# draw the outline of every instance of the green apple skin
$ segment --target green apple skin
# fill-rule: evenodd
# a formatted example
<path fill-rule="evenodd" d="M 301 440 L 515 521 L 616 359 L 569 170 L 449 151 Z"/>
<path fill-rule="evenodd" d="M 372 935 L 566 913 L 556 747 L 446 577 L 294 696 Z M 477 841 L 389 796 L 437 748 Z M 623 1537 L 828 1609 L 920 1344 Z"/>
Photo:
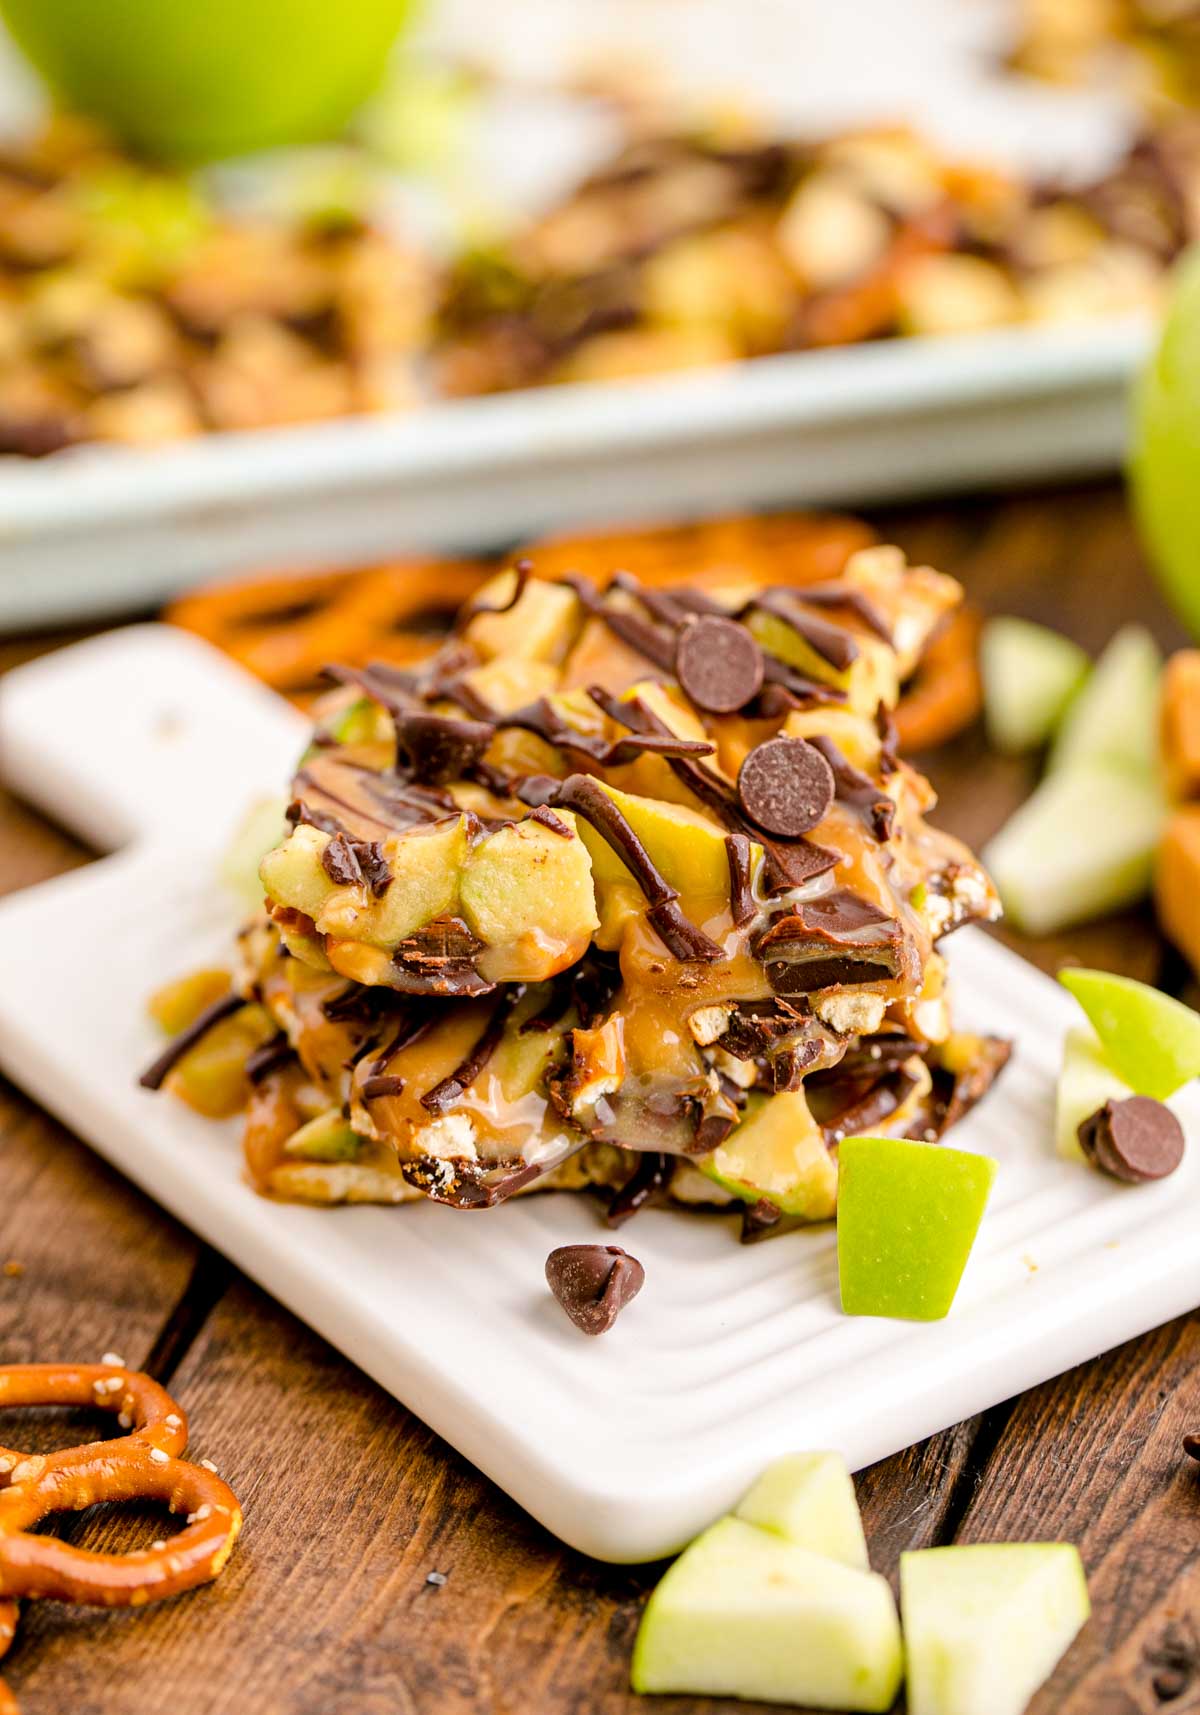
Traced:
<path fill-rule="evenodd" d="M 1058 973 L 1059 981 L 1071 992 L 1088 1016 L 1111 1068 L 1138 1094 L 1165 1100 L 1200 1072 L 1200 1013 L 1145 983 L 1106 972 L 1068 966 Z"/>
<path fill-rule="evenodd" d="M 1007 917 L 1016 927 L 1032 935 L 1045 934 L 1134 905 L 1149 892 L 1158 844 L 1167 812 L 1166 802 L 1158 782 L 1123 768 L 1080 766 L 1047 776 L 984 850 L 983 859 L 1000 893 Z"/>
<path fill-rule="evenodd" d="M 321 0 L 210 0 L 202 5 L 176 0 L 0 0 L 0 9 L 15 39 L 61 101 L 103 122 L 128 143 L 151 156 L 198 160 L 335 136 L 382 77 L 390 49 L 410 9 L 412 0 L 344 0 L 334 7 Z"/>
<path fill-rule="evenodd" d="M 980 664 L 983 683 L 985 721 L 990 745 L 1004 754 L 1017 755 L 1036 750 L 1049 740 L 1090 673 L 1091 663 L 1085 651 L 1071 640 L 1041 625 L 1016 617 L 999 617 L 986 622 L 980 639 Z"/>
<path fill-rule="evenodd" d="M 937 1320 L 949 1313 L 981 1221 L 997 1168 L 994 1159 L 942 1146 L 892 1138 L 849 1137 L 840 1144 L 837 1243 L 842 1308 L 847 1314 L 880 1316 L 912 1320 Z"/>
<path fill-rule="evenodd" d="M 1055 1124 L 1055 1151 L 1063 1158 L 1083 1161 L 1084 1157 L 1078 1138 L 1078 1125 L 1109 1100 L 1120 1101 L 1134 1094 L 1133 1089 L 1119 1077 L 1106 1060 L 1099 1040 L 1092 1030 L 1084 1026 L 1069 1030 L 1065 1038 L 1063 1061 L 1056 1091 Z"/>
<path fill-rule="evenodd" d="M 887 1581 L 878 1574 L 848 1568 L 735 1517 L 726 1517 L 695 1540 L 657 1585 L 643 1616 L 633 1654 L 631 1681 L 635 1692 L 730 1696 L 826 1709 L 881 1712 L 890 1709 L 902 1677 L 902 1647 L 894 1599 Z"/>
<path fill-rule="evenodd" d="M 1158 737 L 1162 656 L 1151 634 L 1141 625 L 1126 625 L 1113 636 L 1063 719 L 1047 762 L 1051 772 L 1089 765 L 1126 768 L 1138 775 L 1156 777 L 1160 766 Z"/>
<path fill-rule="evenodd" d="M 261 906 L 264 894 L 258 871 L 263 858 L 286 838 L 288 827 L 285 819 L 286 801 L 281 798 L 262 799 L 252 807 L 238 826 L 220 862 L 219 873 L 221 880 L 247 911 L 253 912 Z"/>
<path fill-rule="evenodd" d="M 1086 1580 L 1077 1549 L 1068 1543 L 959 1545 L 901 1554 L 901 1596 L 904 1628 L 909 1715 L 1021 1715 L 1089 1617 L 1090 1609 Z"/>
<path fill-rule="evenodd" d="M 834 1451 L 790 1454 L 772 1463 L 736 1508 L 735 1516 L 764 1530 L 771 1531 L 800 1547 L 863 1571 L 869 1570 L 868 1551 L 853 1483 L 844 1459 Z"/>
<path fill-rule="evenodd" d="M 1176 272 L 1172 299 L 1156 351 L 1143 372 L 1135 391 L 1131 451 L 1128 468 L 1135 513 L 1152 563 L 1169 600 L 1194 634 L 1200 637 L 1200 512 L 1195 501 L 1200 470 L 1200 251 L 1194 251 Z"/>

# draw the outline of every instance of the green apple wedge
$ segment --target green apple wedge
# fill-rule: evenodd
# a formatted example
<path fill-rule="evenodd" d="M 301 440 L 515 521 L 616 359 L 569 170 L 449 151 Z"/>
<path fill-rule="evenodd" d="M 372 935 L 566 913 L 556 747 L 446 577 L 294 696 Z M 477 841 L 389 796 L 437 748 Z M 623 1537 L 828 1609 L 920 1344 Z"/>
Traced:
<path fill-rule="evenodd" d="M 1085 651 L 1071 640 L 1041 625 L 1016 617 L 999 617 L 986 622 L 980 639 L 980 663 L 984 695 L 984 714 L 989 741 L 994 749 L 1012 756 L 1037 749 L 1049 740 L 1090 673 L 1091 663 Z"/>
<path fill-rule="evenodd" d="M 1172 299 L 1156 352 L 1143 372 L 1136 390 L 1129 476 L 1136 517 L 1159 580 L 1176 609 L 1195 635 L 1200 635 L 1200 511 L 1196 504 L 1196 479 L 1200 464 L 1200 252 L 1193 251 L 1176 272 Z"/>
<path fill-rule="evenodd" d="M 1055 1151 L 1065 1159 L 1084 1160 L 1078 1137 L 1078 1125 L 1109 1100 L 1123 1100 L 1136 1092 L 1118 1076 L 1105 1057 L 1099 1040 L 1092 1030 L 1084 1026 L 1068 1030 L 1064 1044 L 1063 1062 L 1056 1089 L 1055 1118 Z"/>
<path fill-rule="evenodd" d="M 904 1138 L 846 1137 L 839 1146 L 837 1245 L 842 1309 L 848 1314 L 923 1320 L 938 1320 L 949 1313 L 980 1224 L 996 1171 L 996 1162 L 985 1156 Z"/>
<path fill-rule="evenodd" d="M 1117 632 L 1102 653 L 1085 685 L 1071 704 L 1061 724 L 1047 763 L 1050 772 L 1067 771 L 1087 766 L 1127 768 L 1140 777 L 1157 777 L 1159 766 L 1158 723 L 1162 656 L 1151 634 L 1141 626 L 1129 625 Z"/>
<path fill-rule="evenodd" d="M 1041 935 L 1127 907 L 1144 897 L 1150 886 L 1157 847 L 1168 808 L 1157 777 L 1129 769 L 1088 764 L 1049 775 L 992 840 L 983 855 L 1011 923 L 1029 934 Z"/>
<path fill-rule="evenodd" d="M 1059 980 L 1081 1005 L 1096 1033 L 1109 1065 L 1138 1094 L 1164 1101 L 1200 1072 L 1200 1013 L 1145 983 L 1103 971 L 1068 966 L 1058 973 Z"/>
<path fill-rule="evenodd" d="M 798 1546 L 860 1570 L 869 1570 L 868 1551 L 852 1479 L 843 1456 L 832 1451 L 789 1454 L 773 1462 L 751 1488 L 735 1510 L 735 1516 L 764 1530 L 772 1531 Z"/>
<path fill-rule="evenodd" d="M 901 1596 L 904 1627 L 908 1715 L 1021 1715 L 1089 1617 L 1090 1608 L 1085 1575 L 1076 1547 L 1061 1543 L 959 1545 L 901 1554 Z"/>
<path fill-rule="evenodd" d="M 847 1567 L 737 1518 L 726 1517 L 696 1539 L 659 1582 L 644 1613 L 634 1650 L 631 1677 L 634 1691 L 742 1697 L 822 1709 L 883 1712 L 891 1707 L 902 1677 L 902 1647 L 895 1605 L 889 1585 L 880 1575 Z"/>
<path fill-rule="evenodd" d="M 252 806 L 238 826 L 220 862 L 219 877 L 247 911 L 257 910 L 262 904 L 265 890 L 259 876 L 259 867 L 264 857 L 284 840 L 288 831 L 285 815 L 286 801 L 280 797 L 261 800 Z"/>

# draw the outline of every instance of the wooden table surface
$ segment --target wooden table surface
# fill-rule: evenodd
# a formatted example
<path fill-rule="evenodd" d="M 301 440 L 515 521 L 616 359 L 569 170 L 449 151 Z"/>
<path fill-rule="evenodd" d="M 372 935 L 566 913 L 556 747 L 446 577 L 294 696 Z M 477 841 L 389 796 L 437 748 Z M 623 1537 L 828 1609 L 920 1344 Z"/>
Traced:
<path fill-rule="evenodd" d="M 9 1361 L 89 1360 L 110 1349 L 165 1381 L 191 1414 L 193 1457 L 211 1456 L 244 1503 L 247 1526 L 227 1571 L 215 1585 L 152 1609 L 113 1614 L 28 1603 L 5 1672 L 27 1715 L 413 1715 L 622 1715 L 640 1709 L 675 1715 L 731 1712 L 747 1705 L 678 1698 L 642 1703 L 626 1689 L 630 1649 L 644 1598 L 660 1568 L 607 1568 L 563 1547 L 400 1406 L 0 1079 L 0 1259 L 24 1266 L 0 1277 L 0 1354 Z M 1200 1315 L 1190 1315 L 861 1473 L 858 1486 L 875 1565 L 894 1579 L 901 1549 L 952 1542 L 1062 1538 L 1079 1544 L 1089 1575 L 1095 1617 L 1034 1706 L 1037 1715 L 1128 1715 L 1151 1710 L 1200 1711 L 1200 1479 L 1179 1448 L 1185 1430 L 1200 1430 Z M 1124 619 L 1145 618 L 1167 644 L 1180 641 L 1148 582 L 1119 492 L 1103 487 L 903 511 L 876 520 L 913 555 L 959 575 L 982 607 L 1046 620 L 1096 650 Z M 942 795 L 942 821 L 978 845 L 1029 788 L 1031 769 L 988 756 L 976 732 L 926 761 Z M 1186 976 L 1141 912 L 1042 942 L 1010 941 L 1047 970 L 1070 956 L 1183 990 Z M 30 810 L 0 793 L 0 891 L 24 886 L 86 860 L 89 854 Z M 76 1543 L 130 1546 L 160 1533 L 161 1518 L 96 1513 L 64 1523 Z M 89 1421 L 15 1422 L 6 1414 L 0 1441 L 35 1448 L 89 1437 Z M 0 642 L 0 670 L 61 641 L 61 637 Z M 425 1583 L 431 1569 L 448 1575 L 441 1588 Z"/>

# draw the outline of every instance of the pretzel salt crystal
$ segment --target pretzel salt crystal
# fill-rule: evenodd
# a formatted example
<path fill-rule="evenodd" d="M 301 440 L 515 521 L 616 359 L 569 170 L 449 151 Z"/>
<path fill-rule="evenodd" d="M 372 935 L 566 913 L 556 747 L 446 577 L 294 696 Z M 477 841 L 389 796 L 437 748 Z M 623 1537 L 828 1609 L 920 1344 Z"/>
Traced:
<path fill-rule="evenodd" d="M 231 1490 L 214 1472 L 180 1458 L 187 1441 L 187 1417 L 158 1383 L 148 1376 L 113 1364 L 73 1365 L 0 1365 L 0 1407 L 73 1405 L 107 1410 L 132 1431 L 119 1438 L 32 1456 L 0 1445 L 0 1658 L 12 1643 L 18 1597 L 41 1597 L 105 1607 L 136 1606 L 173 1596 L 218 1576 L 228 1558 L 242 1524 L 241 1508 Z M 32 1529 L 52 1512 L 81 1512 L 96 1503 L 154 1500 L 187 1517 L 185 1528 L 151 1549 L 119 1554 L 92 1552 Z M 0 1680 L 0 1715 L 12 1715 L 17 1704 Z"/>

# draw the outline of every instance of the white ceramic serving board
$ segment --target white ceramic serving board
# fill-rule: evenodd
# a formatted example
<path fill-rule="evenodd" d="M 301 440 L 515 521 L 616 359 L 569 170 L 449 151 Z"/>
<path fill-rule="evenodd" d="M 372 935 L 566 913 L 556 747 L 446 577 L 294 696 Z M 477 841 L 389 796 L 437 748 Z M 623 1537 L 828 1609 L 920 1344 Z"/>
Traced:
<path fill-rule="evenodd" d="M 672 1550 L 734 1500 L 768 1459 L 788 1449 L 835 1447 L 859 1468 L 1200 1303 L 1200 1094 L 1191 1088 L 1177 1105 L 1192 1138 L 1188 1159 L 1171 1181 L 1132 1190 L 1055 1157 L 1051 1143 L 1053 1085 L 1063 1032 L 1075 1014 L 1066 993 L 980 932 L 964 931 L 949 943 L 961 1019 L 1017 1038 L 1016 1058 L 996 1089 L 955 1133 L 954 1144 L 993 1154 L 1001 1164 L 992 1201 L 952 1315 L 932 1325 L 844 1317 L 838 1308 L 834 1233 L 829 1227 L 740 1247 L 736 1217 L 648 1210 L 620 1234 L 646 1267 L 646 1288 L 608 1336 L 590 1341 L 570 1326 L 543 1284 L 544 1257 L 559 1243 L 606 1238 L 595 1201 L 551 1193 L 475 1214 L 434 1207 L 319 1209 L 263 1201 L 243 1183 L 236 1125 L 215 1126 L 135 1081 L 160 1044 L 143 1011 L 147 992 L 171 976 L 224 957 L 236 914 L 215 880 L 216 849 L 250 796 L 277 790 L 303 738 L 300 718 L 200 642 L 167 628 L 141 627 L 91 640 L 12 673 L 0 688 L 0 752 L 10 785 L 95 842 L 124 850 L 0 904 L 0 1059 L 8 1073 L 157 1200 L 223 1252 L 435 1428 L 555 1533 L 599 1558 L 636 1561 Z"/>

